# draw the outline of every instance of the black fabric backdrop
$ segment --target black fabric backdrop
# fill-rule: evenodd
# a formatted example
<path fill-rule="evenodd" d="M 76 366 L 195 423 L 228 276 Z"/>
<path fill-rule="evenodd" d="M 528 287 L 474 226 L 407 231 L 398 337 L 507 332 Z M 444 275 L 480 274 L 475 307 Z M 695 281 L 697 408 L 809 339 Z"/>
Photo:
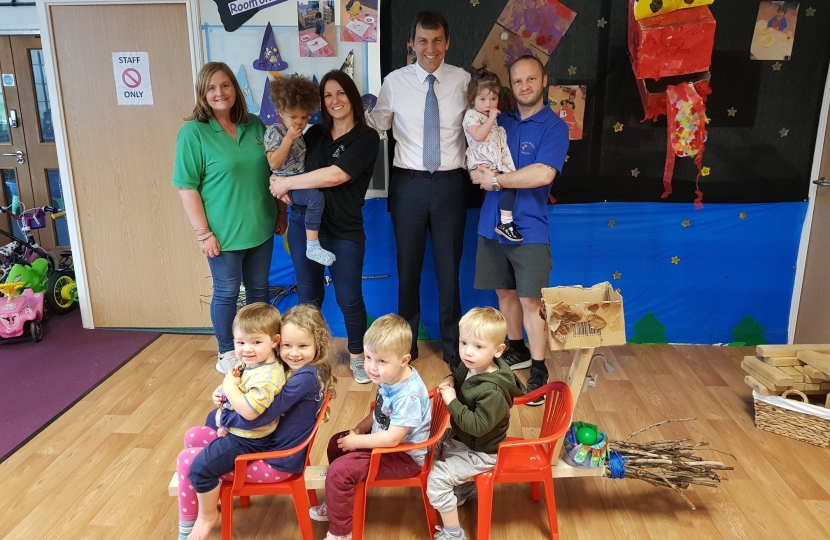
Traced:
<path fill-rule="evenodd" d="M 782 62 L 780 72 L 772 69 L 773 62 L 749 60 L 749 49 L 758 9 L 758 1 L 717 0 L 709 6 L 718 24 L 710 72 L 712 93 L 706 105 L 710 122 L 703 164 L 711 169 L 711 175 L 699 179 L 705 202 L 762 202 L 803 200 L 807 197 L 824 85 L 830 53 L 830 0 L 814 0 L 800 5 L 791 60 Z M 565 0 L 561 2 L 578 14 L 545 68 L 550 84 L 580 84 L 588 87 L 583 140 L 571 142 L 568 161 L 561 176 L 554 183 L 552 193 L 559 203 L 607 201 L 660 201 L 666 149 L 666 123 L 664 115 L 658 122 L 640 122 L 644 115 L 630 63 L 627 47 L 627 0 Z M 472 72 L 471 64 L 507 1 L 483 0 L 475 7 L 467 0 L 381 0 L 381 66 L 383 75 L 404 65 L 411 21 L 420 10 L 440 11 L 449 21 L 451 42 L 446 61 Z M 694 182 L 697 170 L 690 158 L 676 158 L 671 202 L 691 202 L 694 198 Z M 612 126 L 618 122 L 625 125 L 622 133 L 614 133 Z M 810 6 L 817 8 L 814 17 L 806 17 L 805 9 Z M 577 75 L 568 76 L 568 67 L 577 66 Z M 635 166 L 642 172 L 637 179 L 630 174 Z M 596 24 L 602 16 L 608 22 L 603 29 Z M 790 129 L 786 138 L 778 135 L 782 127 Z M 731 106 L 738 110 L 733 118 L 726 113 Z"/>

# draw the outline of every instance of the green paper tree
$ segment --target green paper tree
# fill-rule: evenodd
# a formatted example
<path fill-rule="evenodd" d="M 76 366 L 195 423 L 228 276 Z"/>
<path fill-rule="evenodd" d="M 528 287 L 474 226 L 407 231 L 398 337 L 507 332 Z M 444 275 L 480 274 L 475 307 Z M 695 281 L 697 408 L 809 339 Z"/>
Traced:
<path fill-rule="evenodd" d="M 761 325 L 750 315 L 747 315 L 733 328 L 732 333 L 734 337 L 733 341 L 729 343 L 729 346 L 754 346 L 768 344 L 764 337 L 765 332 L 765 328 Z"/>
<path fill-rule="evenodd" d="M 627 342 L 631 344 L 667 344 L 668 340 L 665 336 L 666 327 L 660 322 L 652 312 L 649 312 L 638 321 L 633 327 L 636 333 Z"/>

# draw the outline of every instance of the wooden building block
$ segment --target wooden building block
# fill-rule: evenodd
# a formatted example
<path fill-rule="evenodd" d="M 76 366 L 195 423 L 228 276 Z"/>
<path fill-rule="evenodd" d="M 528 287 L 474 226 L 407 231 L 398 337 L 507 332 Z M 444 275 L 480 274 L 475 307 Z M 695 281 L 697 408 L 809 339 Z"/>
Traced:
<path fill-rule="evenodd" d="M 798 359 L 815 368 L 824 373 L 830 373 L 830 354 L 825 354 L 813 351 L 800 351 L 796 354 Z"/>
<path fill-rule="evenodd" d="M 779 357 L 789 357 L 796 356 L 799 351 L 811 350 L 816 351 L 830 353 L 830 344 L 801 344 L 797 345 L 758 345 L 756 348 L 756 354 L 760 357 L 772 358 Z"/>
<path fill-rule="evenodd" d="M 168 496 L 178 497 L 178 480 L 176 472 L 174 472 L 171 480 L 168 486 Z"/>
<path fill-rule="evenodd" d="M 830 383 L 828 382 L 823 382 L 821 383 L 820 384 L 820 389 L 823 390 L 830 390 Z"/>
<path fill-rule="evenodd" d="M 800 366 L 801 371 L 807 376 L 813 379 L 830 382 L 830 375 L 819 370 L 812 366 L 808 365 Z"/>
<path fill-rule="evenodd" d="M 794 380 L 778 368 L 771 366 L 760 361 L 757 358 L 746 356 L 742 362 L 742 367 L 745 366 L 744 370 L 750 369 L 758 373 L 778 386 L 783 386 L 787 387 L 792 386 Z"/>
<path fill-rule="evenodd" d="M 794 382 L 792 388 L 794 389 L 803 391 L 812 390 L 817 391 L 821 390 L 821 384 L 816 383 L 812 383 Z"/>
<path fill-rule="evenodd" d="M 776 367 L 795 366 L 802 366 L 804 363 L 799 360 L 794 356 L 790 357 L 760 358 L 763 362 Z"/>
<path fill-rule="evenodd" d="M 781 385 L 777 385 L 773 382 L 768 379 L 762 374 L 748 367 L 742 362 L 742 368 L 747 372 L 758 382 L 773 392 L 780 393 L 792 387 L 790 385 L 783 386 Z"/>
<path fill-rule="evenodd" d="M 804 373 L 800 371 L 793 367 L 779 367 L 780 370 L 791 377 L 792 377 L 794 382 L 804 382 Z"/>
<path fill-rule="evenodd" d="M 826 398 L 825 404 L 825 408 L 826 408 L 830 409 L 830 394 L 828 394 Z"/>
<path fill-rule="evenodd" d="M 745 378 L 745 383 L 751 388 L 757 392 L 762 395 L 778 395 L 781 393 L 771 390 L 757 381 L 752 375 L 746 375 Z"/>

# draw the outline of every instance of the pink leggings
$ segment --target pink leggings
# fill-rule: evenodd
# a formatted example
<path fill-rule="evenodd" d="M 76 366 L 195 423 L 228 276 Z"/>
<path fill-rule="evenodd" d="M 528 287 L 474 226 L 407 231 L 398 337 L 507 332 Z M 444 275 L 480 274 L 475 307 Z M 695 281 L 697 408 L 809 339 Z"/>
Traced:
<path fill-rule="evenodd" d="M 194 521 L 198 513 L 198 503 L 196 493 L 188 478 L 191 464 L 196 455 L 209 443 L 217 438 L 215 430 L 207 425 L 189 429 L 185 434 L 184 440 L 185 450 L 181 451 L 177 459 L 177 473 L 179 477 L 179 491 L 178 496 L 181 521 Z M 247 473 L 247 482 L 254 483 L 275 483 L 284 481 L 294 477 L 297 473 L 287 473 L 276 470 L 264 460 L 258 460 L 248 464 Z M 232 480 L 235 472 L 231 471 L 220 478 L 220 480 Z"/>

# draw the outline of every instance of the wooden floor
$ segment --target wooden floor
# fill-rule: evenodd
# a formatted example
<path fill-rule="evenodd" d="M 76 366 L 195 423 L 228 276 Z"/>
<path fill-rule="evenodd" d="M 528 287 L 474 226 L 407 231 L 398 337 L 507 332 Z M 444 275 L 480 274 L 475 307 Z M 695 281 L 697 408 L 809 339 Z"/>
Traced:
<path fill-rule="evenodd" d="M 577 478 L 555 481 L 560 534 L 563 540 L 655 539 L 825 539 L 830 537 L 830 451 L 755 429 L 752 402 L 739 363 L 749 349 L 693 346 L 626 346 L 602 351 L 617 369 L 607 374 L 599 364 L 591 371 L 599 373 L 597 386 L 581 396 L 574 419 L 598 423 L 613 437 L 622 437 L 641 427 L 668 418 L 698 417 L 693 423 L 667 425 L 640 438 L 694 438 L 738 457 L 712 456 L 735 466 L 720 489 L 698 488 L 687 493 L 698 509 L 692 512 L 675 493 L 632 480 Z M 1 465 L 0 538 L 27 540 L 56 539 L 175 539 L 177 530 L 177 505 L 167 491 L 185 428 L 200 424 L 211 407 L 210 393 L 222 379 L 214 370 L 215 340 L 201 336 L 164 335 Z M 418 490 L 371 491 L 366 538 L 380 540 L 428 538 Z M 491 538 L 495 540 L 550 538 L 543 504 L 531 502 L 528 486 L 497 486 Z M 250 509 L 235 509 L 235 540 L 300 539 L 292 502 L 288 497 L 253 499 Z M 324 444 L 333 431 L 351 427 L 367 413 L 374 387 L 352 382 L 345 359 L 336 372 L 341 377 L 330 423 L 324 424 L 312 454 L 313 463 L 324 462 Z M 428 386 L 435 385 L 447 370 L 427 343 L 421 343 L 421 358 L 415 364 Z M 515 411 L 511 434 L 535 436 L 541 408 Z M 557 352 L 548 362 L 552 373 L 564 378 L 571 355 Z M 461 507 L 462 525 L 474 539 L 476 504 Z M 326 524 L 314 523 L 315 538 L 324 538 Z"/>

